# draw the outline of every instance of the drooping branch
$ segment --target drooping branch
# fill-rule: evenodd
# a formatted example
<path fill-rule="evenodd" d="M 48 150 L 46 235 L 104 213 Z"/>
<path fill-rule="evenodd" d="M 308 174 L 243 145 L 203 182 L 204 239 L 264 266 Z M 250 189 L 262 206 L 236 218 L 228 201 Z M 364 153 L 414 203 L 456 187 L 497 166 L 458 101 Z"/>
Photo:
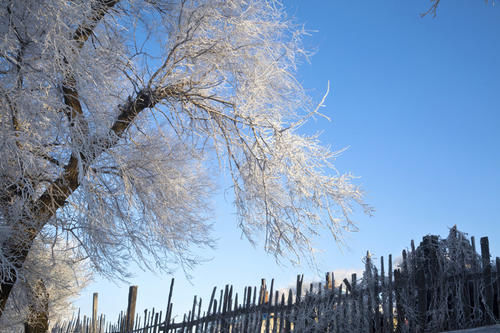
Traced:
<path fill-rule="evenodd" d="M 431 0 L 432 2 L 432 4 L 430 8 L 425 12 L 421 14 L 422 17 L 427 16 L 425 15 L 431 14 L 435 17 L 436 16 L 438 5 L 439 7 L 440 0 Z"/>

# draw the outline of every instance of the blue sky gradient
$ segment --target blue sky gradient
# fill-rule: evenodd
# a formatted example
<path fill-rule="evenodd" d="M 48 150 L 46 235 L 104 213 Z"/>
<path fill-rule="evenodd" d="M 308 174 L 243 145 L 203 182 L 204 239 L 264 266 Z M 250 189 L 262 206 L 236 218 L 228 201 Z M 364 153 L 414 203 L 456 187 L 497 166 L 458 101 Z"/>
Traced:
<path fill-rule="evenodd" d="M 392 253 L 395 258 L 414 240 L 418 243 L 425 234 L 436 234 L 446 237 L 449 229 L 456 223 L 459 229 L 477 237 L 489 236 L 492 256 L 500 256 L 500 223 L 497 210 L 500 204 L 500 9 L 482 1 L 443 0 L 436 17 L 419 17 L 431 3 L 427 1 L 352 1 L 290 0 L 285 3 L 288 13 L 309 30 L 314 31 L 305 41 L 307 48 L 317 51 L 310 62 L 300 65 L 298 77 L 314 99 L 319 102 L 330 81 L 331 91 L 322 110 L 332 120 L 316 119 L 303 129 L 312 132 L 322 131 L 321 141 L 335 149 L 350 148 L 338 158 L 336 165 L 340 172 L 352 172 L 366 191 L 366 201 L 377 210 L 371 218 L 358 211 L 355 215 L 360 231 L 346 236 L 346 247 L 340 248 L 328 234 L 318 237 L 316 245 L 321 251 L 317 257 L 318 272 L 307 266 L 277 266 L 272 258 L 240 237 L 233 208 L 221 193 L 217 198 L 215 236 L 218 240 L 218 249 L 204 253 L 213 259 L 192 270 L 193 280 L 187 281 L 182 271 L 177 271 L 174 293 L 174 313 L 182 313 L 190 308 L 195 293 L 208 301 L 213 286 L 223 287 L 227 283 L 233 284 L 238 292 L 242 292 L 244 286 L 260 284 L 260 278 L 275 278 L 277 287 L 286 287 L 295 281 L 296 274 L 305 272 L 306 280 L 321 280 L 325 271 L 362 269 L 361 259 L 369 249 L 377 258 Z M 110 319 L 126 308 L 128 284 L 110 282 L 97 278 L 74 304 L 90 315 L 93 292 L 99 292 L 100 311 Z M 130 282 L 139 286 L 137 309 L 139 313 L 145 308 L 166 308 L 170 276 L 157 275 L 132 268 L 136 275 Z"/>

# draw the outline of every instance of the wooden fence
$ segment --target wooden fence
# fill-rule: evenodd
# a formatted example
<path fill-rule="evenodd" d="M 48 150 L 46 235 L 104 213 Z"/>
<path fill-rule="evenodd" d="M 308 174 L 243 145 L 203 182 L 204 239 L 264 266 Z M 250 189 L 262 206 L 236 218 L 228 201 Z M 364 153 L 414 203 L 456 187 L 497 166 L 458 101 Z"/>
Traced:
<path fill-rule="evenodd" d="M 453 227 L 445 240 L 434 236 L 425 236 L 417 249 L 412 240 L 410 249 L 404 250 L 399 264 L 393 271 L 391 254 L 386 263 L 383 257 L 377 260 L 368 254 L 365 260 L 365 270 L 361 277 L 353 273 L 350 280 L 345 279 L 336 285 L 334 273 L 328 273 L 324 282 L 304 285 L 302 275 L 298 275 L 295 289 L 276 291 L 273 279 L 269 285 L 262 279 L 260 287 L 246 287 L 242 295 L 235 292 L 232 286 L 226 285 L 221 291 L 214 288 L 206 310 L 202 312 L 203 306 L 202 299 L 195 296 L 191 311 L 185 314 L 181 322 L 175 322 L 172 316 L 172 295 L 174 283 L 172 278 L 166 311 L 146 310 L 142 316 L 135 313 L 135 302 L 138 287 L 131 287 L 127 311 L 121 313 L 117 322 L 108 324 L 103 316 L 97 317 L 96 305 L 92 318 L 77 318 L 68 322 L 55 325 L 53 333 L 86 332 L 113 333 L 132 332 L 136 333 L 183 332 L 260 332 L 271 333 L 294 332 L 368 332 L 372 333 L 407 332 L 440 332 L 446 330 L 477 327 L 500 322 L 500 257 L 493 264 L 490 259 L 488 237 L 483 237 L 480 241 L 481 255 L 477 254 L 474 237 L 468 238 Z"/>

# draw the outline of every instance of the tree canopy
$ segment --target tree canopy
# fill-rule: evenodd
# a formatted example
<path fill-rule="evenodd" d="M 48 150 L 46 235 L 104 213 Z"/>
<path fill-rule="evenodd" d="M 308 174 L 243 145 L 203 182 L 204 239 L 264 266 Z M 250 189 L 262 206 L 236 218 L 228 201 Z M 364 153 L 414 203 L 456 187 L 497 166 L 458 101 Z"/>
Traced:
<path fill-rule="evenodd" d="M 296 78 L 297 65 L 309 55 L 302 45 L 305 30 L 288 19 L 279 1 L 245 0 L 91 0 L 7 0 L 0 4 L 0 160 L 0 307 L 2 311 L 16 279 L 25 275 L 23 266 L 36 238 L 47 244 L 56 244 L 62 240 L 75 242 L 79 257 L 88 258 L 94 270 L 109 276 L 124 276 L 130 258 L 149 267 L 167 271 L 179 265 L 189 267 L 198 261 L 191 246 L 211 246 L 210 228 L 211 206 L 209 199 L 214 190 L 214 169 L 230 174 L 239 227 L 250 240 L 263 239 L 265 250 L 279 258 L 299 259 L 301 253 L 312 251 L 311 236 L 326 229 L 337 239 L 356 226 L 351 219 L 353 205 L 360 205 L 367 213 L 371 209 L 363 203 L 361 191 L 351 175 L 338 172 L 333 165 L 338 153 L 320 144 L 317 134 L 304 135 L 299 129 L 309 118 L 321 115 Z"/>

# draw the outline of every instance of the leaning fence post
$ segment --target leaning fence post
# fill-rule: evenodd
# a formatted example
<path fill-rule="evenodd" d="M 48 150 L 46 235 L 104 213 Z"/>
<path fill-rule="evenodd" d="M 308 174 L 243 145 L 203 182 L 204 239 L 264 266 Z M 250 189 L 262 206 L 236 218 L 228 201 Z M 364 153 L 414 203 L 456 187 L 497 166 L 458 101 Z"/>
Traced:
<path fill-rule="evenodd" d="M 129 289 L 128 302 L 125 326 L 125 332 L 130 333 L 128 332 L 132 332 L 133 328 L 134 321 L 137 296 L 137 291 L 138 287 L 136 286 L 130 286 Z"/>

